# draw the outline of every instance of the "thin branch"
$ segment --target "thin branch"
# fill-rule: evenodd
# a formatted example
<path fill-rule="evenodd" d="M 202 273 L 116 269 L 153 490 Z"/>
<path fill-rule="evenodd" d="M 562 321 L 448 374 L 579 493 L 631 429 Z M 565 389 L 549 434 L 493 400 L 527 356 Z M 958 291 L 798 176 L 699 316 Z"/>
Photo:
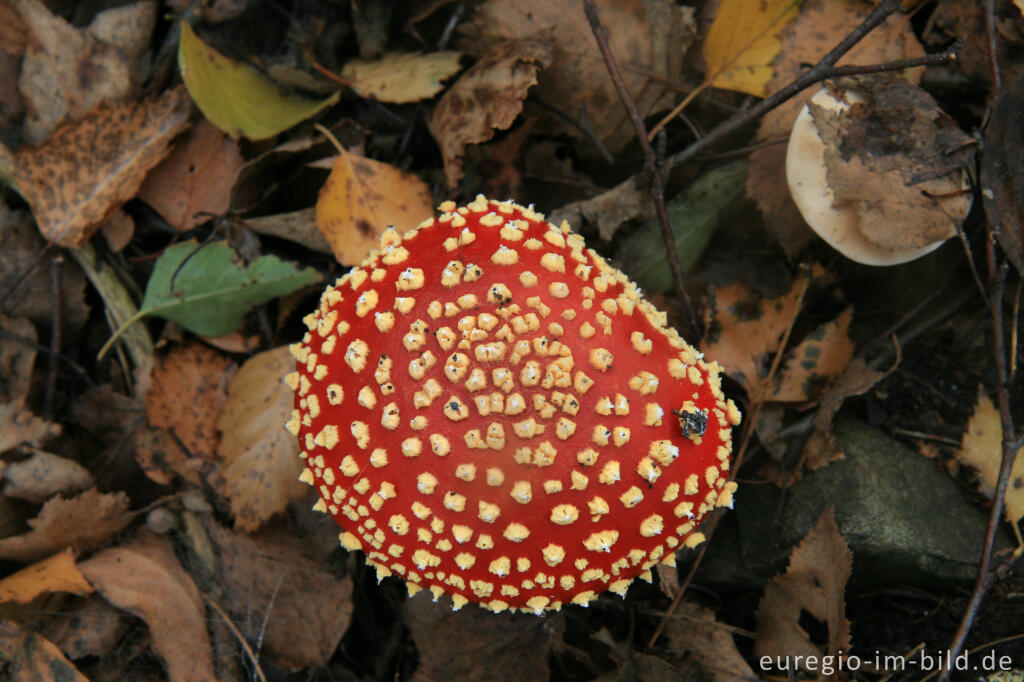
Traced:
<path fill-rule="evenodd" d="M 606 31 L 601 23 L 593 0 L 584 0 L 584 10 L 592 31 L 609 73 L 635 131 L 645 159 L 645 169 L 650 175 L 650 188 L 657 215 L 662 227 L 662 234 L 667 252 L 666 256 L 671 270 L 677 294 L 684 303 L 694 330 L 699 333 L 700 328 L 694 307 L 685 286 L 684 277 L 679 261 L 674 238 L 664 201 L 664 176 L 648 139 L 645 125 L 635 103 L 627 89 L 609 45 Z"/>
<path fill-rule="evenodd" d="M 994 87 L 994 94 L 997 98 L 1002 90 L 1002 81 L 1001 72 L 998 61 L 997 36 L 996 36 L 994 0 L 986 0 L 984 4 L 985 6 L 985 24 L 990 66 L 991 74 Z"/>
<path fill-rule="evenodd" d="M 200 592 L 207 603 L 220 615 L 222 619 L 234 635 L 250 660 L 254 667 L 254 676 L 261 682 L 266 682 L 266 678 L 259 664 L 258 658 L 254 653 L 247 641 L 228 615 L 213 598 L 204 592 Z"/>

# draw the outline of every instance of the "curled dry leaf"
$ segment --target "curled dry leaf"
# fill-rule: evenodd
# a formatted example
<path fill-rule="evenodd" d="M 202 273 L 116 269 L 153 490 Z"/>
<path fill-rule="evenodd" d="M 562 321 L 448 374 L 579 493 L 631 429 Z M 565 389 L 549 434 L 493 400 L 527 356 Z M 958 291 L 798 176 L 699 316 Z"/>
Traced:
<path fill-rule="evenodd" d="M 218 454 L 223 463 L 224 494 L 230 500 L 236 528 L 252 533 L 273 515 L 285 510 L 290 500 L 305 494 L 306 486 L 298 479 L 303 469 L 297 439 L 280 426 L 288 420 L 294 400 L 293 393 L 282 381 L 282 377 L 293 368 L 294 362 L 286 346 L 252 356 L 231 379 L 228 396 L 217 425 L 222 434 Z"/>
<path fill-rule="evenodd" d="M 93 588 L 77 568 L 74 553 L 70 551 L 63 551 L 12 574 L 0 581 L 0 603 L 9 603 L 26 604 L 42 594 L 58 592 L 65 592 L 83 596 L 93 592 Z"/>
<path fill-rule="evenodd" d="M 34 682 L 88 682 L 88 678 L 82 675 L 55 645 L 40 635 L 24 629 L 12 621 L 2 620 L 0 624 L 0 661 L 4 662 L 3 672 L 13 681 L 30 680 Z"/>
<path fill-rule="evenodd" d="M 459 71 L 460 51 L 441 51 L 427 54 L 413 53 L 389 53 L 375 60 L 353 60 L 346 63 L 341 73 L 342 77 L 358 95 L 392 103 L 407 103 L 431 98 L 443 88 L 442 82 Z"/>
<path fill-rule="evenodd" d="M 687 678 L 708 680 L 712 682 L 732 682 L 738 680 L 754 680 L 759 679 L 741 655 L 732 634 L 727 627 L 717 622 L 714 611 L 694 603 L 682 602 L 665 630 L 670 650 L 688 652 L 687 661 L 697 668 L 689 667 L 683 669 Z"/>
<path fill-rule="evenodd" d="M 850 622 L 845 615 L 845 589 L 852 567 L 852 554 L 837 526 L 833 510 L 828 508 L 793 551 L 787 571 L 768 582 L 756 613 L 757 625 L 755 652 L 758 657 L 767 656 L 791 661 L 798 657 L 836 656 L 850 647 Z M 814 642 L 800 624 L 803 610 L 828 627 L 827 641 Z"/>
<path fill-rule="evenodd" d="M 39 147 L 22 146 L 17 155 L 15 177 L 19 190 L 31 206 L 41 233 L 46 239 L 66 247 L 79 247 L 96 231 L 113 211 L 136 194 L 148 171 L 167 155 L 169 141 L 185 128 L 190 110 L 190 102 L 183 88 L 176 88 L 156 99 L 99 107 L 84 118 L 61 126 Z"/>
<path fill-rule="evenodd" d="M 78 660 L 87 656 L 104 656 L 120 643 L 125 633 L 134 623 L 135 618 L 120 611 L 94 592 L 88 598 L 65 604 L 43 624 L 39 632 L 53 642 L 72 660 Z"/>
<path fill-rule="evenodd" d="M 808 64 L 816 63 L 860 24 L 871 10 L 871 6 L 856 0 L 808 0 L 801 4 L 798 16 L 784 28 L 780 36 L 783 47 L 772 64 L 773 75 L 767 86 L 767 93 L 776 92 L 802 73 Z M 805 246 L 812 237 L 790 196 L 785 179 L 785 145 L 773 144 L 755 150 L 750 156 L 751 166 L 747 187 L 747 195 L 755 200 L 764 215 L 766 226 L 788 255 L 793 256 Z M 871 64 L 923 56 L 924 51 L 913 32 L 908 15 L 896 12 L 854 46 L 838 63 L 842 65 L 857 64 Z M 810 90 L 797 95 L 762 117 L 757 136 L 759 143 L 777 141 L 787 137 L 799 112 L 814 91 Z M 909 80 L 916 83 L 924 69 L 910 70 Z"/>
<path fill-rule="evenodd" d="M 139 191 L 138 197 L 150 205 L 169 223 L 182 233 L 197 225 L 197 214 L 203 213 L 219 215 L 227 211 L 232 187 L 243 165 L 243 159 L 237 144 L 207 121 L 200 120 L 178 140 L 170 154 L 150 172 Z"/>
<path fill-rule="evenodd" d="M 790 0 L 763 0 L 757 3 L 751 3 L 744 0 L 722 0 L 718 5 L 714 20 L 704 41 L 703 54 L 707 70 L 707 78 L 714 87 L 738 91 L 760 97 L 767 95 L 767 86 L 772 77 L 772 63 L 782 47 L 778 34 L 798 13 L 799 4 Z"/>
<path fill-rule="evenodd" d="M 999 413 L 991 398 L 986 394 L 983 387 L 979 386 L 978 400 L 974 411 L 967 424 L 957 456 L 958 460 L 977 470 L 980 475 L 980 488 L 990 497 L 994 494 L 1001 464 L 1002 452 L 1002 425 Z M 1005 495 L 1005 515 L 1012 524 L 1017 525 L 1024 516 L 1024 459 L 1018 451 L 1010 476 L 1010 480 Z"/>
<path fill-rule="evenodd" d="M 217 578 L 224 590 L 223 606 L 251 641 L 262 636 L 263 647 L 262 654 L 284 668 L 321 667 L 326 665 L 348 627 L 352 611 L 352 580 L 348 577 L 340 579 L 311 557 L 307 545 L 291 531 L 283 528 L 268 528 L 252 537 L 234 533 L 210 521 L 205 527 L 217 551 Z"/>
<path fill-rule="evenodd" d="M 487 55 L 462 75 L 440 100 L 431 117 L 431 130 L 440 147 L 448 185 L 453 189 L 463 175 L 462 160 L 467 145 L 483 142 L 492 138 L 496 129 L 503 130 L 510 127 L 523 108 L 523 102 L 530 87 L 537 84 L 537 72 L 552 60 L 551 48 L 541 41 L 525 40 L 511 40 L 495 45 Z"/>
<path fill-rule="evenodd" d="M 57 496 L 44 504 L 37 517 L 28 522 L 31 530 L 22 534 L 0 539 L 0 558 L 24 562 L 37 560 L 69 547 L 84 550 L 104 545 L 131 522 L 134 515 L 128 512 L 129 500 L 125 493 L 101 493 L 93 488 L 81 494 L 67 499 Z"/>
<path fill-rule="evenodd" d="M 227 399 L 227 388 L 234 366 L 228 358 L 204 346 L 192 343 L 177 347 L 159 361 L 153 373 L 151 390 L 146 394 L 146 413 L 150 425 L 165 429 L 175 436 L 193 457 L 211 459 L 217 448 L 217 421 Z"/>
<path fill-rule="evenodd" d="M 148 46 L 156 18 L 156 2 L 147 0 L 100 12 L 88 27 L 79 29 L 49 11 L 41 0 L 18 0 L 16 5 L 29 35 L 19 85 L 28 110 L 25 125 L 26 138 L 31 145 L 44 141 L 62 120 L 82 118 L 100 104 L 112 104 L 129 96 L 137 86 L 135 74 L 138 61 Z"/>
<path fill-rule="evenodd" d="M 380 236 L 387 227 L 393 226 L 401 233 L 412 229 L 433 212 L 429 187 L 416 175 L 404 172 L 388 164 L 352 154 L 342 149 L 325 184 L 320 191 L 316 207 L 316 225 L 330 243 L 338 261 L 344 264 L 360 263 L 370 251 L 380 246 Z"/>
<path fill-rule="evenodd" d="M 551 48 L 550 62 L 539 75 L 535 95 L 581 125 L 573 125 L 549 116 L 551 130 L 582 137 L 581 126 L 585 126 L 614 153 L 636 137 L 614 84 L 611 80 L 580 1 L 552 2 L 545 0 L 489 0 L 478 7 L 471 25 L 466 28 L 465 49 L 470 50 L 505 40 L 536 40 Z M 692 9 L 664 0 L 602 0 L 598 5 L 599 16 L 608 33 L 609 45 L 619 65 L 627 89 L 644 117 L 671 106 L 673 92 L 665 84 L 682 80 L 683 58 L 697 33 Z"/>
<path fill-rule="evenodd" d="M 9 463 L 4 473 L 0 493 L 6 496 L 36 502 L 42 502 L 56 494 L 68 495 L 77 493 L 88 488 L 94 484 L 93 477 L 87 469 L 77 462 L 45 451 L 35 450 L 27 459 Z"/>
<path fill-rule="evenodd" d="M 779 373 L 778 382 L 770 400 L 788 402 L 801 402 L 817 399 L 845 371 L 853 356 L 854 345 L 849 336 L 849 327 L 852 317 L 852 308 L 847 308 L 835 319 L 820 326 L 808 335 L 790 353 Z"/>
<path fill-rule="evenodd" d="M 215 680 L 209 639 L 206 628 L 206 613 L 200 592 L 191 578 L 181 567 L 168 540 L 144 530 L 136 539 L 122 545 L 106 549 L 79 564 L 80 570 L 103 597 L 116 606 L 144 619 L 152 637 L 152 648 L 163 660 L 171 680 Z"/>
<path fill-rule="evenodd" d="M 331 244 L 317 226 L 315 206 L 297 211 L 245 219 L 245 225 L 251 230 L 260 234 L 268 235 L 295 242 L 311 250 L 323 253 L 333 253 Z"/>

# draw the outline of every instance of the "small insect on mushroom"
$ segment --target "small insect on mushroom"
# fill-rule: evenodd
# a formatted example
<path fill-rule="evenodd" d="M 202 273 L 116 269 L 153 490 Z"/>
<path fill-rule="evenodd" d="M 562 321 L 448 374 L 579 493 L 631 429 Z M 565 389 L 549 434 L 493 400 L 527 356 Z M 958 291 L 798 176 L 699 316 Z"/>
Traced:
<path fill-rule="evenodd" d="M 315 509 L 331 515 L 343 530 L 340 541 L 348 550 L 362 550 L 379 575 L 404 578 L 410 594 L 429 588 L 435 599 L 448 594 L 456 609 L 471 601 L 495 611 L 522 610 L 538 613 L 570 603 L 585 605 L 607 590 L 623 595 L 634 578 L 650 580 L 656 563 L 674 564 L 676 550 L 704 540 L 696 525 L 715 506 L 731 506 L 735 484 L 728 480 L 732 427 L 740 422 L 739 410 L 722 393 L 719 370 L 666 325 L 666 316 L 641 297 L 635 285 L 593 251 L 565 223 L 555 227 L 530 208 L 480 197 L 467 206 L 442 203 L 440 216 L 403 235 L 387 229 L 377 250 L 326 290 L 316 311 L 304 318 L 309 331 L 292 348 L 297 368 L 285 379 L 295 391 L 295 406 L 287 428 L 298 437 L 306 467 L 301 478 L 321 493 Z"/>

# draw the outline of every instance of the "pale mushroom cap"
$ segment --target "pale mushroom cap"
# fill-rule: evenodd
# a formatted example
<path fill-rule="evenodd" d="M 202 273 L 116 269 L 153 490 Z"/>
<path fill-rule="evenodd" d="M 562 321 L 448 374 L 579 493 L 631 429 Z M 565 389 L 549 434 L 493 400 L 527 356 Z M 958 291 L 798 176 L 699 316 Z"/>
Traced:
<path fill-rule="evenodd" d="M 316 312 L 305 319 L 309 332 L 292 349 L 298 366 L 285 380 L 297 393 L 289 428 L 299 439 L 306 468 L 301 478 L 321 493 L 316 509 L 331 515 L 344 530 L 340 541 L 349 550 L 362 549 L 380 577 L 404 578 L 411 593 L 424 589 L 451 597 L 457 608 L 470 600 L 490 609 L 539 612 L 569 603 L 585 604 L 606 590 L 622 594 L 635 577 L 649 579 L 655 563 L 673 563 L 675 549 L 702 541 L 696 525 L 715 506 L 731 506 L 735 483 L 728 480 L 732 427 L 739 422 L 739 410 L 721 393 L 720 368 L 687 344 L 624 275 L 611 267 L 564 224 L 555 227 L 527 207 L 479 198 L 464 208 L 442 203 L 442 215 L 401 236 L 388 229 L 378 250 L 326 291 Z"/>
<path fill-rule="evenodd" d="M 786 179 L 792 198 L 807 224 L 826 242 L 849 259 L 866 265 L 881 266 L 895 265 L 915 260 L 937 249 L 944 241 L 940 240 L 921 247 L 892 250 L 876 244 L 867 239 L 858 227 L 860 219 L 856 207 L 851 204 L 834 206 L 835 196 L 827 181 L 827 169 L 825 159 L 825 146 L 818 134 L 809 107 L 804 105 L 794 124 L 787 148 L 786 165 Z M 852 104 L 864 101 L 855 91 L 847 90 L 842 101 L 836 99 L 826 88 L 822 88 L 810 99 L 815 105 L 837 112 L 847 109 Z"/>

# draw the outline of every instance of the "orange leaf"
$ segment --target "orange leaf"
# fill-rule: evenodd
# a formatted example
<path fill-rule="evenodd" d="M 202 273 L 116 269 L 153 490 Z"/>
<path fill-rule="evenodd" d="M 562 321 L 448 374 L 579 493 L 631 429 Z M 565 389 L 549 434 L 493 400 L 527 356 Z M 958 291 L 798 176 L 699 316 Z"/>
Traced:
<path fill-rule="evenodd" d="M 338 261 L 344 264 L 358 263 L 373 249 L 379 247 L 379 237 L 387 227 L 393 226 L 400 232 L 409 231 L 434 213 L 428 186 L 415 175 L 404 172 L 390 165 L 355 155 L 342 150 L 334 165 L 326 183 L 321 189 L 316 206 L 316 225 L 330 243 Z"/>
<path fill-rule="evenodd" d="M 853 357 L 854 345 L 848 334 L 853 309 L 847 308 L 836 319 L 822 325 L 812 332 L 796 347 L 791 351 L 790 356 L 780 374 L 778 385 L 770 398 L 775 401 L 800 402 L 817 399 L 845 370 Z"/>
<path fill-rule="evenodd" d="M 24 629 L 11 621 L 3 620 L 0 624 L 0 661 L 4 662 L 3 670 L 8 679 L 17 681 L 30 680 L 34 682 L 88 682 L 88 678 L 80 674 L 73 664 L 67 659 L 58 647 L 44 637 Z"/>
<path fill-rule="evenodd" d="M 978 470 L 981 478 L 981 487 L 990 497 L 995 490 L 1002 458 L 1002 423 L 998 410 L 983 388 L 979 386 L 978 400 L 974 411 L 967 424 L 957 459 Z M 1018 453 L 1010 475 L 1010 481 L 1005 494 L 1005 515 L 1013 524 L 1017 524 L 1024 516 L 1024 458 Z"/>
<path fill-rule="evenodd" d="M 40 595 L 55 592 L 66 592 L 82 596 L 92 593 L 93 588 L 77 568 L 74 553 L 70 551 L 63 551 L 0 580 L 0 603 L 11 602 L 21 604 L 28 603 Z"/>
<path fill-rule="evenodd" d="M 280 348 L 258 354 L 249 359 L 231 379 L 227 401 L 218 423 L 222 436 L 217 455 L 223 460 L 224 494 L 230 500 L 236 527 L 249 532 L 254 531 L 274 514 L 284 511 L 290 500 L 305 494 L 306 486 L 298 480 L 303 468 L 297 439 L 280 426 L 288 419 L 294 403 L 294 394 L 280 379 L 294 367 L 294 361 L 287 347 Z"/>
<path fill-rule="evenodd" d="M 148 171 L 166 156 L 170 140 L 185 128 L 192 104 L 184 88 L 177 88 L 157 99 L 100 107 L 82 119 L 61 126 L 39 147 L 22 146 L 17 155 L 14 176 L 19 190 L 31 206 L 43 237 L 65 247 L 79 247 L 93 235 L 112 212 L 136 194 Z"/>

